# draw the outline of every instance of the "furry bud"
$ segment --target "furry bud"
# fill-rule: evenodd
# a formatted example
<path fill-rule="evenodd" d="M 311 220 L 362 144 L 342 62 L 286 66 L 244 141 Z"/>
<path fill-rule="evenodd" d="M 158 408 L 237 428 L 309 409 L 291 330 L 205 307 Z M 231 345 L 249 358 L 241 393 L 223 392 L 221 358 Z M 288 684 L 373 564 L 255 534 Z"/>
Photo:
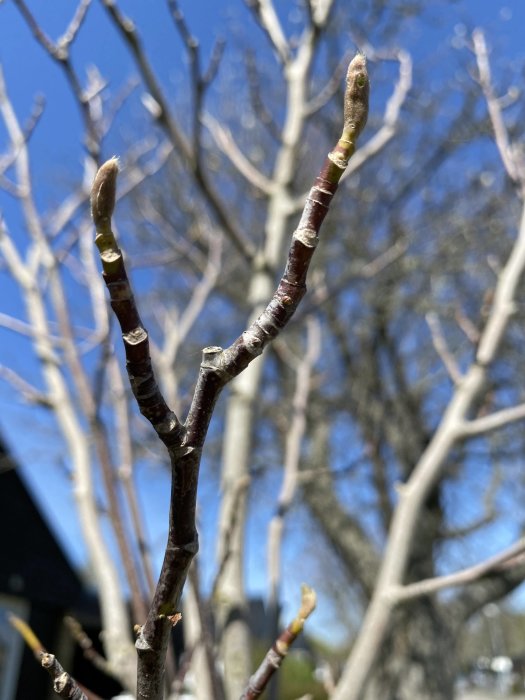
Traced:
<path fill-rule="evenodd" d="M 366 57 L 362 54 L 358 52 L 349 65 L 346 80 L 347 87 L 346 88 L 344 102 L 344 127 L 354 133 L 354 142 L 365 127 L 368 117 L 370 84 L 366 66 Z"/>

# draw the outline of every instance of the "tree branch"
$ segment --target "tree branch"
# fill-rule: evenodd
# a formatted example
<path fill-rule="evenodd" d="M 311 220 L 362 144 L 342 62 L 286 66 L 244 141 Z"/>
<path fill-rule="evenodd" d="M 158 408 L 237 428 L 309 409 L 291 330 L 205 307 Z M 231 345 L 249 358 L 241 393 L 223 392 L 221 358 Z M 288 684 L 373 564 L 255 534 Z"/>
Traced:
<path fill-rule="evenodd" d="M 523 564 L 523 554 L 525 550 L 525 537 L 514 544 L 482 562 L 451 574 L 418 581 L 414 583 L 392 588 L 388 595 L 394 603 L 401 603 L 414 598 L 435 593 L 446 588 L 463 586 L 473 582 L 497 570 L 507 569 L 512 566 Z"/>
<path fill-rule="evenodd" d="M 433 312 L 428 312 L 425 317 L 430 330 L 433 344 L 436 351 L 443 363 L 450 377 L 455 385 L 460 384 L 462 377 L 461 372 L 454 357 L 449 349 L 444 336 L 442 327 L 437 314 Z"/>
<path fill-rule="evenodd" d="M 58 696 L 71 700 L 101 700 L 101 698 L 81 687 L 70 674 L 65 671 L 53 654 L 48 653 L 29 625 L 23 620 L 14 614 L 10 614 L 8 618 L 11 625 L 21 636 L 25 642 L 32 651 L 35 657 L 49 674 L 53 680 L 53 689 Z"/>
<path fill-rule="evenodd" d="M 301 607 L 297 615 L 287 628 L 281 633 L 272 647 L 267 653 L 257 670 L 250 679 L 246 688 L 239 700 L 254 700 L 262 694 L 273 674 L 278 670 L 286 656 L 290 647 L 294 642 L 304 626 L 306 620 L 316 607 L 316 595 L 313 589 L 303 585 Z"/>
<path fill-rule="evenodd" d="M 149 91 L 158 108 L 155 113 L 156 121 L 164 130 L 171 141 L 176 151 L 182 156 L 193 172 L 195 181 L 201 192 L 215 214 L 219 223 L 245 260 L 249 261 L 253 259 L 255 252 L 253 245 L 239 228 L 211 186 L 205 173 L 190 144 L 175 120 L 151 66 L 148 61 L 141 44 L 140 39 L 133 22 L 122 15 L 115 0 L 101 0 L 108 14 L 122 38 L 132 53 L 145 85 Z"/>
<path fill-rule="evenodd" d="M 481 29 L 476 29 L 472 35 L 474 51 L 479 73 L 479 82 L 483 91 L 494 133 L 495 140 L 502 161 L 506 171 L 511 180 L 523 188 L 525 181 L 525 164 L 510 141 L 506 125 L 503 118 L 501 105 L 494 92 L 487 47 L 484 34 Z"/>
<path fill-rule="evenodd" d="M 92 215 L 96 230 L 96 244 L 100 253 L 104 277 L 111 299 L 111 304 L 122 330 L 129 377 L 139 407 L 168 449 L 172 468 L 172 484 L 168 540 L 161 572 L 150 611 L 136 643 L 138 654 L 138 695 L 145 700 L 160 700 L 163 690 L 163 672 L 169 632 L 175 619 L 188 569 L 198 547 L 195 517 L 198 474 L 202 449 L 215 404 L 223 387 L 251 363 L 288 323 L 306 290 L 306 274 L 318 240 L 320 228 L 355 145 L 367 119 L 369 84 L 364 56 L 357 55 L 349 66 L 345 99 L 344 128 L 340 139 L 328 157 L 311 191 L 298 227 L 293 236 L 284 274 L 271 301 L 256 321 L 226 350 L 215 346 L 204 348 L 199 376 L 187 418 L 183 426 L 167 405 L 160 391 L 152 368 L 147 333 L 142 324 L 126 272 L 122 256 L 111 228 L 111 219 L 115 202 L 118 167 L 116 159 L 109 160 L 99 169 L 92 188 Z"/>
<path fill-rule="evenodd" d="M 265 32 L 279 59 L 283 65 L 287 64 L 290 58 L 290 48 L 275 10 L 272 0 L 245 0 L 247 7 L 251 9 L 261 29 Z"/>
<path fill-rule="evenodd" d="M 252 185 L 266 195 L 271 193 L 273 184 L 271 180 L 264 175 L 261 171 L 256 168 L 242 152 L 235 142 L 230 132 L 209 114 L 203 116 L 203 122 L 210 132 L 215 142 L 219 148 L 227 157 L 241 175 Z"/>
<path fill-rule="evenodd" d="M 521 420 L 525 419 L 525 403 L 500 410 L 496 412 L 476 419 L 464 422 L 461 429 L 462 434 L 467 438 L 472 437 L 492 431 Z"/>

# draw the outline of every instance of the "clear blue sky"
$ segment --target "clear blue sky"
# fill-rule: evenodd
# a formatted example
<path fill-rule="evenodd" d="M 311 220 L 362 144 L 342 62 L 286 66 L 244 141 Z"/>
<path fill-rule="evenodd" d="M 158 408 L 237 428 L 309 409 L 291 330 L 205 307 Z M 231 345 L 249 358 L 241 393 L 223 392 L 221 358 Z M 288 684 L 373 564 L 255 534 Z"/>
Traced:
<path fill-rule="evenodd" d="M 11 0 L 0 2 L 0 58 L 11 99 L 22 121 L 29 115 L 36 95 L 46 95 L 46 109 L 31 142 L 35 179 L 39 187 L 39 201 L 45 208 L 59 189 L 62 193 L 67 179 L 81 174 L 80 118 L 66 86 L 63 74 L 36 43 Z M 80 565 L 85 558 L 67 481 L 57 464 L 62 458 L 57 449 L 50 448 L 48 437 L 53 431 L 52 421 L 41 413 L 35 413 L 18 404 L 10 388 L 0 382 L 0 428 L 22 464 L 24 474 L 73 560 Z M 505 62 L 524 59 L 525 4 L 524 0 L 462 0 L 450 2 L 429 2 L 426 22 L 420 23 L 408 22 L 403 47 L 432 72 L 441 70 L 432 61 L 464 26 L 469 30 L 476 26 L 484 28 L 497 56 L 500 69 Z M 128 52 L 115 35 L 100 4 L 94 0 L 86 24 L 73 50 L 74 63 L 83 76 L 88 65 L 95 64 L 116 90 L 135 71 Z M 163 80 L 179 86 L 184 66 L 183 51 L 169 20 L 165 2 L 128 1 L 119 4 L 136 22 L 152 60 Z M 225 37 L 231 42 L 247 39 L 257 45 L 261 38 L 241 0 L 222 2 L 215 0 L 181 0 L 188 24 L 201 42 L 206 56 L 217 37 Z M 159 515 L 151 518 L 149 527 L 159 552 L 163 545 L 164 522 L 167 499 L 164 475 L 160 472 L 142 476 L 141 490 L 148 511 Z M 64 31 L 75 3 L 70 0 L 29 0 L 29 5 L 48 34 L 55 39 Z M 30 356 L 20 349 L 15 335 L 0 328 L 0 363 L 21 367 L 37 381 L 37 368 L 28 366 Z M 20 315 L 22 310 L 5 275 L 0 273 L 0 311 Z M 0 190 L 0 209 L 8 221 L 17 222 L 17 215 L 9 196 Z M 285 20 L 293 2 L 280 0 L 275 5 Z M 264 581 L 255 575 L 250 582 L 253 590 L 261 590 Z M 0 125 L 0 154 L 5 148 L 5 132 Z M 204 541 L 205 550 L 212 556 L 213 543 Z M 254 522 L 252 537 L 261 524 Z M 260 569 L 254 559 L 252 570 Z"/>

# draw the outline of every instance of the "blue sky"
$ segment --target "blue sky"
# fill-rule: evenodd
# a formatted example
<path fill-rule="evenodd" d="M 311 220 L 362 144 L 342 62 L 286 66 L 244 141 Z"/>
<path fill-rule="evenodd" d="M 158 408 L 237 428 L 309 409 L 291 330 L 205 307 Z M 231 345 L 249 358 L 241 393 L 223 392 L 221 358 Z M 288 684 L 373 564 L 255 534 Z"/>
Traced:
<path fill-rule="evenodd" d="M 30 113 L 36 96 L 42 94 L 46 96 L 46 108 L 31 142 L 31 152 L 39 202 L 44 209 L 67 188 L 68 179 L 80 177 L 83 155 L 79 142 L 81 123 L 77 108 L 70 96 L 62 73 L 34 40 L 11 0 L 0 1 L 0 58 L 10 96 L 20 119 L 24 121 Z M 0 384 L 0 428 L 22 465 L 24 474 L 70 555 L 81 566 L 85 557 L 68 484 L 59 463 L 66 460 L 57 448 L 50 447 L 54 428 L 52 419 L 41 412 L 37 414 L 18 403 L 9 387 Z M 485 29 L 501 71 L 507 61 L 521 61 L 524 57 L 525 1 L 460 0 L 452 3 L 443 1 L 430 3 L 424 23 L 408 21 L 403 45 L 422 66 L 427 66 L 431 80 L 444 69 L 440 62 L 450 49 L 451 40 L 477 25 Z M 163 80 L 180 93 L 174 99 L 184 100 L 184 60 L 183 49 L 173 30 L 164 2 L 135 1 L 120 2 L 121 9 L 133 18 L 139 28 L 149 55 Z M 86 23 L 73 50 L 74 63 L 83 77 L 88 64 L 95 64 L 116 90 L 135 72 L 128 51 L 116 38 L 99 3 L 95 0 L 89 11 Z M 188 24 L 201 43 L 205 58 L 217 37 L 226 37 L 230 44 L 247 39 L 257 47 L 263 40 L 251 21 L 242 1 L 220 2 L 213 0 L 181 0 Z M 153 514 L 148 524 L 156 551 L 162 551 L 167 492 L 164 472 L 138 472 L 140 490 L 147 511 Z M 55 39 L 64 31 L 75 3 L 70 0 L 33 0 L 29 5 L 47 33 Z M 17 366 L 32 362 L 12 334 L 0 328 L 0 363 Z M 0 311 L 18 315 L 23 313 L 11 283 L 0 273 Z M 13 227 L 18 220 L 13 202 L 5 192 L 0 191 L 0 210 Z M 293 30 L 295 2 L 279 1 L 275 5 L 288 28 Z M 255 540 L 264 522 L 264 515 L 252 523 L 251 537 Z M 253 547 L 249 570 L 259 571 L 257 548 Z M 260 591 L 265 583 L 255 574 L 250 581 L 251 589 Z M 203 551 L 213 557 L 213 543 L 203 538 Z M 212 500 L 215 485 L 203 486 L 203 494 Z M 5 132 L 0 125 L 0 154 L 5 146 Z M 109 150 L 118 140 L 109 139 L 107 156 L 112 155 Z M 29 376 L 37 376 L 36 367 L 28 367 Z"/>

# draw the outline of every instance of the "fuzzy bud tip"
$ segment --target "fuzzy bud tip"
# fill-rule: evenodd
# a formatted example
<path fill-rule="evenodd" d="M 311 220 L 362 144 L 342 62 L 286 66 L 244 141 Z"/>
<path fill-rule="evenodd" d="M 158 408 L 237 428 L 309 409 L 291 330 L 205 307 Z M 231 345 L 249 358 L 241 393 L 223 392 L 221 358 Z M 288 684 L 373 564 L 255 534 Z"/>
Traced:
<path fill-rule="evenodd" d="M 116 196 L 116 182 L 119 169 L 119 162 L 117 157 L 112 157 L 103 164 L 99 169 L 95 177 L 91 192 L 91 208 L 93 221 L 96 227 L 109 223 L 114 209 Z"/>
<path fill-rule="evenodd" d="M 361 53 L 357 53 L 350 63 L 348 69 L 346 80 L 346 88 L 344 102 L 344 128 L 352 131 L 356 140 L 365 127 L 368 117 L 370 84 L 366 64 L 366 57 Z"/>

